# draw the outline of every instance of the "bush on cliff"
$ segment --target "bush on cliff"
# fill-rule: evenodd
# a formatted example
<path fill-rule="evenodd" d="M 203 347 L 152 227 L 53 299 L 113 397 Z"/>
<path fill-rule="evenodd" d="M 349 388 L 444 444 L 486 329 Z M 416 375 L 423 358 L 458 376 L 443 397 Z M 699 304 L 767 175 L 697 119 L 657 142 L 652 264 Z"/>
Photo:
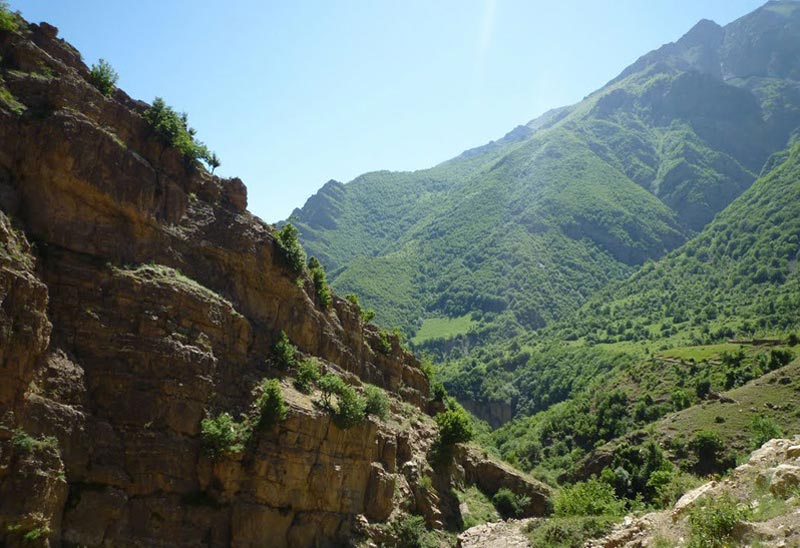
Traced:
<path fill-rule="evenodd" d="M 389 410 L 389 399 L 385 391 L 378 387 L 373 385 L 367 384 L 364 388 L 366 403 L 366 414 L 375 416 L 381 419 L 385 419 Z"/>
<path fill-rule="evenodd" d="M 256 405 L 259 415 L 258 425 L 262 428 L 267 428 L 284 419 L 287 415 L 287 411 L 279 381 L 275 379 L 261 381 L 261 393 L 256 401 Z"/>
<path fill-rule="evenodd" d="M 111 64 L 101 58 L 98 63 L 92 65 L 90 75 L 91 83 L 105 96 L 110 97 L 116 86 L 119 76 Z"/>
<path fill-rule="evenodd" d="M 311 257 L 308 261 L 309 270 L 315 289 L 318 300 L 323 309 L 327 310 L 330 306 L 332 302 L 332 293 L 326 279 L 325 271 L 321 264 L 315 257 Z"/>
<path fill-rule="evenodd" d="M 224 412 L 214 417 L 206 418 L 201 421 L 201 436 L 205 453 L 213 457 L 217 457 L 227 452 L 236 453 L 243 451 L 246 442 L 249 437 L 249 431 L 245 425 L 234 420 L 232 416 L 228 413 Z"/>
<path fill-rule="evenodd" d="M 178 113 L 171 107 L 166 104 L 162 98 L 156 97 L 151 105 L 144 113 L 144 118 L 157 134 L 169 144 L 178 150 L 183 156 L 191 161 L 202 160 L 211 165 L 212 154 L 206 146 L 195 139 L 196 130 L 188 125 L 188 115 L 184 113 Z M 219 165 L 218 157 L 215 162 Z"/>
<path fill-rule="evenodd" d="M 453 446 L 457 443 L 464 443 L 470 441 L 474 435 L 474 431 L 469 417 L 466 411 L 460 405 L 455 405 L 450 409 L 436 415 L 435 420 L 439 428 L 439 436 L 438 440 L 441 445 L 447 447 Z"/>
<path fill-rule="evenodd" d="M 281 331 L 279 336 L 273 347 L 273 355 L 277 366 L 283 369 L 287 369 L 295 366 L 296 360 L 297 348 L 292 343 L 284 331 Z"/>
<path fill-rule="evenodd" d="M 276 243 L 291 267 L 295 272 L 300 273 L 303 271 L 305 264 L 305 253 L 298 239 L 299 232 L 293 224 L 289 223 L 276 232 Z"/>
<path fill-rule="evenodd" d="M 319 380 L 321 375 L 319 362 L 314 357 L 300 361 L 297 366 L 296 377 L 294 384 L 296 388 L 303 393 L 310 393 L 313 386 Z"/>

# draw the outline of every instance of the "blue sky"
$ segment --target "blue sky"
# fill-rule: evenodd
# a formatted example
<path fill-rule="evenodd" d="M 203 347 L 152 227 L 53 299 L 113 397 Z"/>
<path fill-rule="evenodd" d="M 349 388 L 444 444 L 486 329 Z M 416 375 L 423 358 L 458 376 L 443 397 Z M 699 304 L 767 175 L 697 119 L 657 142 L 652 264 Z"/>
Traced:
<path fill-rule="evenodd" d="M 59 27 L 60 35 L 78 48 L 88 65 L 103 57 L 120 72 L 119 85 L 133 97 L 149 101 L 159 95 L 178 110 L 186 111 L 200 138 L 222 158 L 218 174 L 241 177 L 248 186 L 250 210 L 270 222 L 284 219 L 330 178 L 345 182 L 362 173 L 378 169 L 411 170 L 429 167 L 497 137 L 551 108 L 573 103 L 605 84 L 644 53 L 679 37 L 703 17 L 725 24 L 763 4 L 760 0 L 357 0 L 230 0 L 226 2 L 198 0 L 121 1 L 111 0 L 10 0 L 11 6 L 33 22 L 45 20 Z"/>

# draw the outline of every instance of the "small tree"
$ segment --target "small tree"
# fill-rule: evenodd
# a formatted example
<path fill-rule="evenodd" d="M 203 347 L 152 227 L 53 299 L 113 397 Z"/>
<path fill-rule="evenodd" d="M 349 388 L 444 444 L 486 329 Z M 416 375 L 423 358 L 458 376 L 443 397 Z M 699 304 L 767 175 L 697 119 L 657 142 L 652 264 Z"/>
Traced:
<path fill-rule="evenodd" d="M 211 172 L 213 173 L 217 167 L 221 165 L 220 159 L 215 152 L 211 152 L 206 161 L 210 168 L 211 166 Z"/>
<path fill-rule="evenodd" d="M 366 414 L 376 416 L 382 419 L 385 419 L 388 413 L 389 407 L 389 399 L 385 392 L 380 387 L 368 384 L 364 387 L 366 402 L 366 406 L 365 410 Z"/>
<path fill-rule="evenodd" d="M 310 392 L 313 385 L 315 383 L 319 380 L 321 375 L 319 362 L 313 358 L 300 361 L 297 367 L 295 385 L 301 392 L 308 393 Z"/>
<path fill-rule="evenodd" d="M 92 65 L 90 76 L 92 84 L 105 96 L 111 96 L 116 86 L 119 76 L 110 63 L 101 58 L 98 63 Z"/>
<path fill-rule="evenodd" d="M 288 223 L 276 232 L 276 242 L 294 271 L 299 273 L 302 272 L 305 265 L 305 253 L 298 240 L 299 232 L 292 223 Z"/>
<path fill-rule="evenodd" d="M 201 436 L 204 448 L 206 453 L 215 458 L 226 452 L 231 452 L 235 453 L 243 451 L 248 435 L 247 429 L 241 424 L 234 420 L 229 413 L 222 413 L 215 417 L 208 418 L 201 420 Z"/>
<path fill-rule="evenodd" d="M 261 394 L 256 401 L 256 405 L 259 415 L 258 426 L 264 428 L 269 427 L 284 419 L 287 415 L 287 411 L 279 381 L 276 379 L 262 381 L 261 388 Z"/>
<path fill-rule="evenodd" d="M 364 420 L 366 412 L 366 400 L 357 394 L 353 387 L 343 383 L 338 395 L 338 405 L 334 417 L 338 426 L 344 429 L 349 428 L 361 423 Z"/>
<path fill-rule="evenodd" d="M 17 31 L 19 28 L 19 21 L 20 19 L 18 15 L 10 11 L 8 3 L 4 0 L 0 0 L 0 30 L 5 31 Z"/>
<path fill-rule="evenodd" d="M 320 262 L 314 257 L 310 257 L 308 263 L 309 271 L 311 275 L 317 297 L 323 309 L 328 309 L 332 302 L 332 294 L 329 286 L 327 282 L 324 269 Z"/>
<path fill-rule="evenodd" d="M 450 410 L 437 414 L 435 420 L 439 428 L 439 440 L 442 445 L 448 447 L 456 444 L 470 441 L 473 437 L 474 433 L 470 419 L 466 411 L 459 406 Z"/>
<path fill-rule="evenodd" d="M 296 358 L 297 348 L 292 343 L 284 331 L 281 332 L 273 347 L 273 355 L 278 366 L 284 369 L 287 369 L 294 366 L 296 362 Z"/>
<path fill-rule="evenodd" d="M 318 387 L 322 394 L 322 406 L 330 410 L 332 407 L 331 397 L 334 395 L 338 395 L 342 390 L 344 386 L 344 381 L 339 376 L 329 373 L 321 377 L 318 383 Z"/>

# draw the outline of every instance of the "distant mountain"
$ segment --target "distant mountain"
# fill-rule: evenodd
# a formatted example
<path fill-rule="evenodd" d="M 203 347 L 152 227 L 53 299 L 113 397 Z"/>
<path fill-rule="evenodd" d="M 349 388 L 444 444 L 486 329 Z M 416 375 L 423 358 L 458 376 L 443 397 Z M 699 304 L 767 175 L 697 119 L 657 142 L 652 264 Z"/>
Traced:
<path fill-rule="evenodd" d="M 379 323 L 401 327 L 418 339 L 451 337 L 469 331 L 481 341 L 539 329 L 575 311 L 596 291 L 631 274 L 647 260 L 658 258 L 684 243 L 751 185 L 771 154 L 786 147 L 791 132 L 800 125 L 800 3 L 793 1 L 772 2 L 724 27 L 703 20 L 682 38 L 642 57 L 611 82 L 576 105 L 554 110 L 492 142 L 432 168 L 414 172 L 373 172 L 345 184 L 331 181 L 292 214 L 308 252 L 322 261 L 337 292 L 356 292 L 367 306 L 375 308 Z M 441 329 L 430 328 L 437 317 L 464 320 L 439 323 Z"/>

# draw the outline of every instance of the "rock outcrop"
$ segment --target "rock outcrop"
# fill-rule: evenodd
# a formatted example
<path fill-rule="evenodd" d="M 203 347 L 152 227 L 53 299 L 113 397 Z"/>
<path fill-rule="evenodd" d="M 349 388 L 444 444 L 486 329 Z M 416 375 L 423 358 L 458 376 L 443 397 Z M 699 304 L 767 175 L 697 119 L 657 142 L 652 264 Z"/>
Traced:
<path fill-rule="evenodd" d="M 424 460 L 437 431 L 428 413 L 428 381 L 415 358 L 394 339 L 362 323 L 353 304 L 335 297 L 330 307 L 323 306 L 307 273 L 294 271 L 277 244 L 274 229 L 246 211 L 246 189 L 240 180 L 216 178 L 156 135 L 143 116 L 148 106 L 117 89 L 108 98 L 95 89 L 77 51 L 58 37 L 56 28 L 43 23 L 0 32 L 0 389 L 0 544 L 15 546 L 21 543 L 60 546 L 330 546 L 386 520 L 403 506 L 402 494 L 413 490 L 401 469 L 412 459 Z M 293 371 L 277 366 L 272 347 L 283 331 L 300 351 L 357 389 L 369 382 L 388 391 L 392 409 L 386 421 L 369 418 L 343 429 L 315 399 L 293 388 Z M 224 412 L 236 417 L 250 412 L 261 381 L 277 377 L 288 408 L 286 419 L 254 430 L 244 447 L 211 457 L 203 447 L 200 421 Z M 510 479 L 494 480 L 536 490 L 504 468 Z"/>

